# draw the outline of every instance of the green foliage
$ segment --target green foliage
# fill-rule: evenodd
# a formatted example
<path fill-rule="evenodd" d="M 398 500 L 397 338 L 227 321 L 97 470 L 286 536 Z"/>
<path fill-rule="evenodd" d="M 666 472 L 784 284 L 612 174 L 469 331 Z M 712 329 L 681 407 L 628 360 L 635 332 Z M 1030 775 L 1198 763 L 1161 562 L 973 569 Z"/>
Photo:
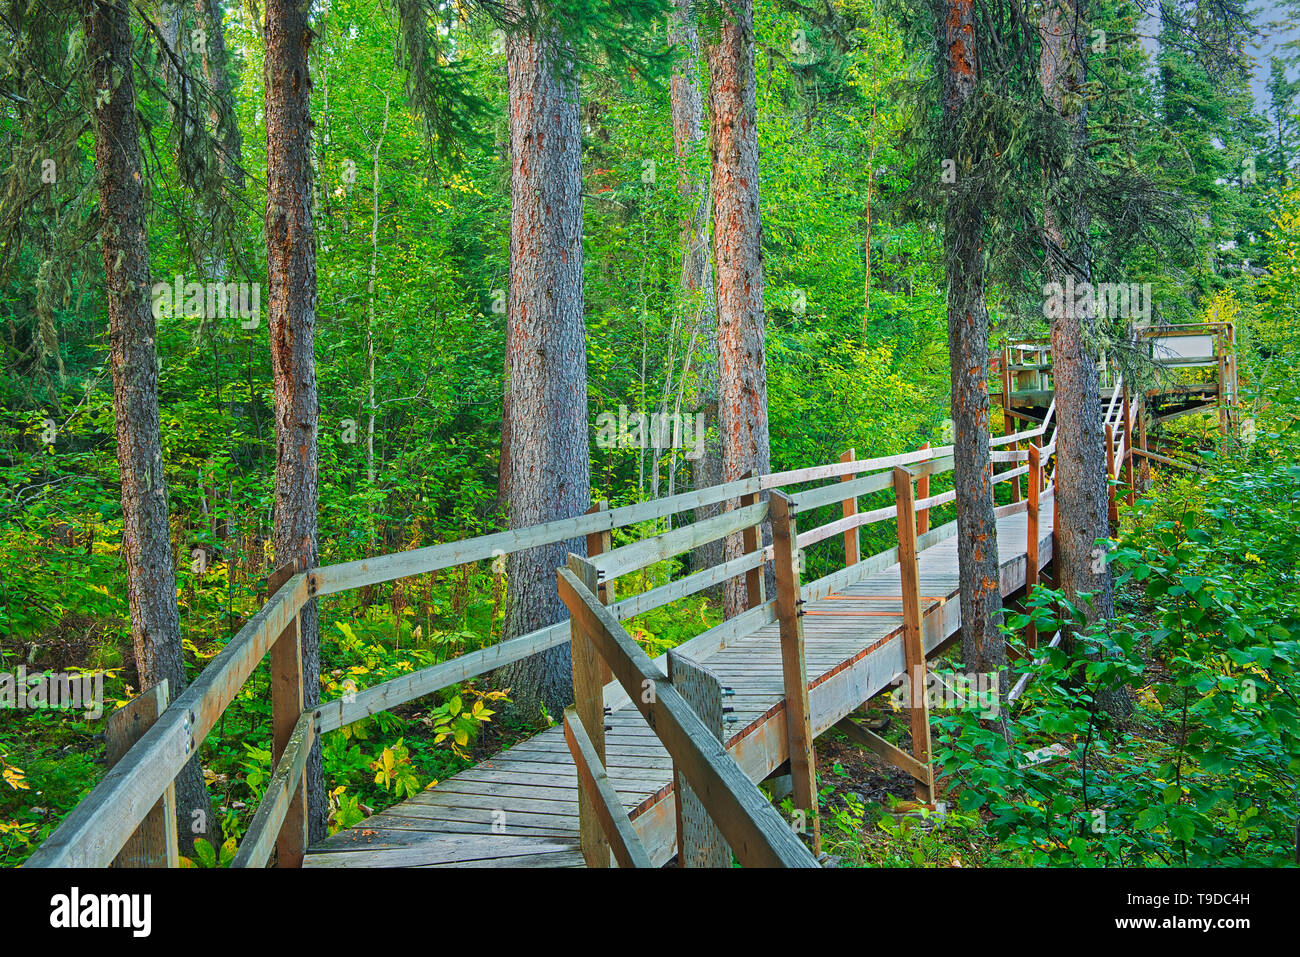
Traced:
<path fill-rule="evenodd" d="M 958 783 L 960 808 L 981 811 L 1013 861 L 1034 865 L 1092 865 L 1275 866 L 1289 862 L 1294 846 L 1293 814 L 1300 778 L 1300 537 L 1294 519 L 1300 506 L 1300 465 L 1263 456 L 1245 468 L 1223 465 L 1204 488 L 1204 499 L 1181 521 L 1161 520 L 1126 537 L 1112 556 L 1121 584 L 1131 586 L 1142 606 L 1083 632 L 1071 649 L 1051 649 L 1028 669 L 1034 678 L 1011 723 L 1013 744 L 966 713 L 943 716 L 943 769 Z M 1139 733 L 1113 725 L 1097 705 L 1098 691 L 1122 683 L 1137 692 Z M 1029 616 L 1010 616 L 1009 629 L 1022 629 L 1032 616 L 1043 635 L 1061 626 L 1051 608 L 1067 607 L 1063 595 L 1039 588 Z M 1065 745 L 1069 756 L 1059 765 L 1026 763 L 1025 751 L 1054 743 Z"/>

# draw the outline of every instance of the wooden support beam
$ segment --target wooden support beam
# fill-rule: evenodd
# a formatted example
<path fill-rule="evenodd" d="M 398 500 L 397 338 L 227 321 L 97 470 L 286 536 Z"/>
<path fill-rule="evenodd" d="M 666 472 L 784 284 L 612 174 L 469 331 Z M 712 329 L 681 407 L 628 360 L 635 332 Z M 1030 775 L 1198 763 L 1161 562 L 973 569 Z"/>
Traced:
<path fill-rule="evenodd" d="M 844 718 L 834 726 L 856 743 L 868 749 L 895 767 L 913 776 L 917 781 L 928 785 L 930 781 L 930 766 L 917 761 L 914 757 L 878 735 L 859 725 L 849 718 Z"/>
<path fill-rule="evenodd" d="M 760 565 L 746 572 L 746 610 L 754 609 L 765 603 L 764 565 Z M 742 528 L 742 554 L 748 554 L 759 550 L 762 546 L 760 517 L 759 521 Z M 759 493 L 755 492 L 741 497 L 740 502 L 742 508 L 759 506 Z M 751 470 L 744 478 L 749 479 L 755 475 Z"/>
<path fill-rule="evenodd" d="M 602 656 L 591 639 L 587 628 L 580 619 L 571 615 L 570 622 L 571 636 L 570 641 L 574 695 L 573 709 L 585 732 L 594 754 L 594 759 L 603 768 L 606 764 L 606 743 L 605 736 Z M 579 826 L 581 850 L 588 867 L 606 868 L 610 866 L 611 847 L 596 802 L 584 787 L 578 794 Z M 598 594 L 598 574 L 595 566 L 576 555 L 570 555 L 568 563 L 570 571 L 594 594 Z"/>
<path fill-rule="evenodd" d="M 270 663 L 273 737 L 272 742 L 272 766 L 280 763 L 304 708 L 303 664 L 299 612 L 286 626 L 270 649 Z M 307 845 L 307 801 L 305 784 L 300 777 L 297 789 L 292 796 L 275 843 L 277 867 L 301 868 Z M 290 565 L 279 568 L 270 575 L 268 592 L 273 595 L 295 574 L 308 568 L 305 560 L 300 560 L 298 566 Z"/>
<path fill-rule="evenodd" d="M 119 851 L 111 866 L 125 868 L 179 867 L 174 783 L 168 787 Z M 110 714 L 105 726 L 106 764 L 111 769 L 149 729 L 166 709 L 169 702 L 169 685 L 166 678 Z"/>
<path fill-rule="evenodd" d="M 919 573 L 912 474 L 905 468 L 897 467 L 893 473 L 896 500 L 902 606 L 904 620 L 903 641 L 906 672 L 905 679 L 908 684 L 908 702 L 914 758 L 928 769 L 926 776 L 918 781 L 915 792 L 918 801 L 929 804 L 933 799 L 933 772 L 930 762 L 931 749 L 926 682 L 926 662 L 922 638 Z"/>
<path fill-rule="evenodd" d="M 855 527 L 844 532 L 845 565 L 855 565 L 860 559 L 860 527 Z M 842 515 L 846 520 L 857 513 L 857 497 L 851 497 L 844 500 L 842 504 Z M 845 462 L 855 461 L 855 449 L 851 448 L 842 454 L 840 461 Z M 841 477 L 841 482 L 851 481 L 856 477 L 856 473 L 847 473 Z"/>
<path fill-rule="evenodd" d="M 1025 576 L 1025 595 L 1026 601 L 1038 583 L 1039 573 L 1039 510 L 1041 486 L 1041 473 L 1040 450 L 1038 446 L 1031 443 L 1028 448 L 1030 472 L 1028 482 L 1026 571 Z M 1026 647 L 1032 652 L 1037 646 L 1037 628 L 1031 621 L 1026 630 Z"/>
<path fill-rule="evenodd" d="M 678 866 L 685 868 L 728 868 L 732 861 L 732 852 L 719 828 L 681 770 L 675 763 L 673 772 L 677 834 Z M 673 686 L 720 742 L 725 744 L 723 701 L 723 690 L 715 673 L 675 649 L 668 652 L 668 676 Z"/>
<path fill-rule="evenodd" d="M 918 510 L 917 517 L 917 535 L 922 535 L 930 531 L 930 508 L 926 506 Z M 930 474 L 923 474 L 917 478 L 917 498 L 923 501 L 930 497 Z M 930 449 L 930 443 L 926 442 L 921 448 Z"/>
<path fill-rule="evenodd" d="M 563 731 L 581 783 L 580 794 L 585 794 L 610 848 L 620 867 L 652 868 L 652 863 L 606 771 L 605 767 L 574 708 L 565 708 L 563 716 Z"/>
<path fill-rule="evenodd" d="M 667 679 L 573 570 L 561 567 L 557 574 L 560 594 L 572 617 L 612 666 L 614 674 L 666 750 L 687 777 L 743 866 L 818 867 L 813 856 Z"/>
<path fill-rule="evenodd" d="M 818 816 L 815 760 L 802 622 L 800 578 L 797 551 L 797 526 L 790 498 L 781 492 L 773 491 L 770 499 L 777 591 L 776 597 L 781 649 L 786 723 L 795 806 L 807 816 L 814 855 L 820 853 L 820 829 Z"/>

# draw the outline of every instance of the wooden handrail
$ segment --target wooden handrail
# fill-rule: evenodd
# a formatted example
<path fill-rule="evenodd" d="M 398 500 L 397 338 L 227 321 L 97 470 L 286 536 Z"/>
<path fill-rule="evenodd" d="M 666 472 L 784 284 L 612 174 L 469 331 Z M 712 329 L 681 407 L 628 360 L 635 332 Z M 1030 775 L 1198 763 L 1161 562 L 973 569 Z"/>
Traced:
<path fill-rule="evenodd" d="M 284 753 L 274 771 L 248 829 L 239 845 L 231 867 L 264 867 L 269 860 L 292 800 L 302 781 L 308 758 L 317 736 L 315 713 L 308 711 L 299 717 Z"/>
<path fill-rule="evenodd" d="M 743 866 L 817 867 L 813 856 L 667 679 L 613 616 L 571 569 L 563 566 L 557 572 L 559 591 L 573 621 L 578 622 L 588 636 L 704 804 Z M 648 687 L 655 689 L 653 696 L 642 693 Z"/>
<path fill-rule="evenodd" d="M 747 527 L 758 524 L 767 516 L 768 503 L 761 503 L 728 511 L 696 523 L 614 549 L 592 560 L 605 583 L 623 575 L 690 550 L 700 545 L 726 537 Z"/>
<path fill-rule="evenodd" d="M 25 867 L 106 867 L 195 751 L 277 638 L 311 596 L 311 574 L 299 573 L 290 578 L 258 613 L 251 618 L 168 709 L 27 860 Z"/>
<path fill-rule="evenodd" d="M 862 476 L 863 472 L 909 465 L 914 475 L 931 476 L 952 469 L 952 445 L 860 461 L 856 459 L 740 480 L 665 498 L 516 530 L 292 574 L 198 677 L 31 856 L 28 866 L 106 866 L 138 826 L 281 635 L 296 635 L 293 625 L 301 608 L 315 597 L 601 532 L 739 497 L 755 504 L 606 552 L 595 560 L 606 574 L 602 586 L 618 576 L 744 528 L 754 547 L 736 558 L 601 609 L 613 621 L 635 616 L 744 573 L 752 577 L 773 554 L 773 547 L 759 548 L 755 527 L 768 516 L 768 503 L 755 501 L 760 492 L 822 479 L 845 479 L 791 496 L 790 514 L 889 488 L 894 482 L 890 471 Z M 307 712 L 292 711 L 282 731 L 281 708 L 276 708 L 278 747 L 285 747 L 272 781 L 285 777 L 255 814 L 256 831 L 244 839 L 248 852 L 237 856 L 240 864 L 265 863 L 270 853 L 267 843 L 287 812 L 281 789 L 302 780 L 294 769 L 319 735 L 569 641 L 571 622 L 563 621 L 320 705 Z M 758 597 L 747 611 L 694 637 L 680 647 L 699 655 L 718 650 L 734 638 L 775 619 L 775 603 Z M 801 598 L 818 597 L 898 561 L 895 548 L 800 587 Z M 895 505 L 852 514 L 796 535 L 799 548 L 896 516 Z M 955 521 L 920 536 L 916 546 L 922 549 L 957 532 Z M 603 689 L 609 706 L 626 704 L 625 690 L 617 679 Z M 1044 435 L 1047 420 L 1039 428 L 990 440 L 992 446 Z M 949 503 L 956 496 L 950 491 L 915 502 L 921 510 Z M 1027 469 L 1013 469 L 996 476 L 994 482 L 1012 479 Z M 998 461 L 1022 461 L 1018 453 L 998 453 Z"/>

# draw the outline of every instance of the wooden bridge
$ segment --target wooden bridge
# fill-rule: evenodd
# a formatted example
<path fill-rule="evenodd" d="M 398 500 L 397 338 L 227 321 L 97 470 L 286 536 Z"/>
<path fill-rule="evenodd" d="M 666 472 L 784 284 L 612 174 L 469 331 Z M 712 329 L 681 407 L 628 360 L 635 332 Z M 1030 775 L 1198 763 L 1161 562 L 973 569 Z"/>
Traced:
<path fill-rule="evenodd" d="M 659 866 L 675 857 L 682 866 L 772 865 L 815 866 L 820 846 L 813 740 L 832 726 L 913 778 L 919 802 L 935 800 L 926 687 L 927 663 L 960 631 L 955 520 L 931 529 L 932 512 L 951 506 L 956 492 L 931 490 L 932 483 L 950 484 L 952 447 L 858 461 L 851 450 L 837 463 L 745 479 L 613 510 L 603 504 L 576 518 L 344 564 L 275 573 L 269 600 L 169 707 L 163 687 L 119 710 L 137 726 L 103 780 L 29 859 L 29 866 L 159 866 L 176 863 L 172 782 L 265 655 L 271 658 L 275 770 L 232 864 L 238 866 L 416 866 Z M 573 555 L 556 579 L 570 619 L 305 710 L 297 616 L 306 603 L 334 593 L 585 537 L 587 558 Z M 340 727 L 565 643 L 572 653 L 575 702 L 558 724 L 315 846 L 307 847 L 303 772 L 314 741 Z M 1055 486 L 1051 403 L 1034 429 L 992 438 L 995 492 L 1010 501 L 996 507 L 1001 588 L 1004 597 L 1032 588 L 1052 556 Z M 748 608 L 652 661 L 622 626 L 628 620 L 743 575 Z M 620 599 L 618 580 L 711 541 L 740 539 L 731 559 Z M 1116 382 L 1106 413 L 1109 474 L 1133 488 L 1135 416 L 1122 383 Z M 898 747 L 850 719 L 854 710 L 908 678 L 913 693 L 904 696 L 910 738 Z M 795 811 L 789 821 L 756 786 L 783 767 L 790 773 Z M 875 555 L 861 556 L 861 529 L 885 521 L 895 525 L 896 543 Z M 839 568 L 806 582 L 807 558 L 837 539 L 844 544 L 827 555 Z M 732 506 L 715 517 L 673 528 L 673 520 L 716 502 Z M 764 594 L 764 570 L 775 570 L 776 595 Z M 635 540 L 612 549 L 614 529 Z M 1033 654 L 1038 638 L 1029 631 L 1023 652 Z"/>

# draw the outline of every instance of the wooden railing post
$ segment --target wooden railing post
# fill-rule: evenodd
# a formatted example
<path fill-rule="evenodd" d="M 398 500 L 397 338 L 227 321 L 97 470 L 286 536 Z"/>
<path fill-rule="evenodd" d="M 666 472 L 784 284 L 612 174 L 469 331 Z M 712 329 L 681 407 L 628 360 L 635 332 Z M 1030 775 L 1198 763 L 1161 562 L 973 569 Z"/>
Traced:
<path fill-rule="evenodd" d="M 1009 346 L 1003 348 L 1003 377 L 1002 394 L 1004 414 L 1004 435 L 1015 434 L 1015 421 L 1011 411 L 1012 393 L 1011 350 Z M 1013 502 L 1019 502 L 1021 498 L 1019 475 L 1017 476 L 1012 487 Z M 1019 441 L 1009 445 L 1012 451 L 1019 451 Z"/>
<path fill-rule="evenodd" d="M 123 846 L 112 863 L 115 868 L 178 867 L 177 815 L 174 783 L 169 786 Z M 169 685 L 165 679 L 109 714 L 105 730 L 107 769 L 111 769 L 152 726 L 169 704 Z"/>
<path fill-rule="evenodd" d="M 813 854 L 820 854 L 820 830 L 817 809 L 817 791 L 802 618 L 797 546 L 798 533 L 790 498 L 780 491 L 771 491 L 770 512 L 774 551 L 774 564 L 777 585 L 776 612 L 779 624 L 785 704 L 785 714 L 795 806 L 804 812 L 810 828 Z"/>
<path fill-rule="evenodd" d="M 570 641 L 574 695 L 574 708 L 601 766 L 607 766 L 603 695 L 604 675 L 603 659 L 576 616 L 570 615 Z M 611 867 L 611 850 L 594 803 L 583 788 L 578 789 L 579 828 L 581 851 L 588 867 Z M 570 554 L 567 566 L 594 595 L 598 593 L 598 575 L 596 567 L 578 556 Z"/>
<path fill-rule="evenodd" d="M 1028 446 L 1028 455 L 1029 467 L 1027 489 L 1027 540 L 1025 584 L 1025 598 L 1027 602 L 1039 579 L 1039 510 L 1041 486 L 1041 455 L 1039 446 L 1031 442 Z M 1026 630 L 1026 647 L 1031 651 L 1037 647 L 1037 628 L 1031 621 Z"/>
<path fill-rule="evenodd" d="M 604 530 L 590 533 L 586 536 L 587 554 L 589 560 L 612 549 L 612 530 Z M 596 593 L 603 604 L 608 605 L 615 601 L 614 582 L 601 583 Z M 601 685 L 608 684 L 612 679 L 612 673 L 608 664 L 603 658 L 599 658 L 601 670 Z M 609 500 L 601 500 L 590 507 L 585 514 L 609 511 Z"/>
<path fill-rule="evenodd" d="M 1125 470 L 1125 482 L 1128 487 L 1127 496 L 1127 503 L 1130 507 L 1134 505 L 1136 500 L 1134 478 L 1134 457 L 1132 440 L 1133 422 L 1133 410 L 1128 392 L 1126 387 L 1124 394 L 1123 407 L 1123 430 L 1125 454 L 1124 458 Z"/>
<path fill-rule="evenodd" d="M 859 563 L 860 557 L 860 527 L 847 530 L 843 533 L 844 539 L 845 561 L 846 566 Z M 844 519 L 857 514 L 857 498 L 843 499 L 842 506 L 842 512 Z M 855 449 L 851 448 L 842 454 L 840 462 L 851 462 L 855 460 Z M 847 473 L 841 476 L 841 482 L 849 482 L 856 478 L 857 473 Z"/>
<path fill-rule="evenodd" d="M 1117 477 L 1115 458 L 1115 430 L 1113 424 L 1106 424 L 1105 429 L 1106 453 L 1106 467 L 1108 502 L 1108 518 L 1113 530 L 1118 524 L 1118 512 L 1115 486 L 1114 481 Z"/>
<path fill-rule="evenodd" d="M 912 473 L 904 467 L 895 467 L 893 474 L 896 501 L 901 594 L 904 623 L 903 642 L 908 691 L 907 698 L 914 758 L 925 768 L 924 779 L 918 778 L 915 792 L 918 800 L 928 804 L 933 802 L 933 769 L 930 762 L 931 749 L 926 681 L 926 665 L 921 626 L 919 571 Z"/>
<path fill-rule="evenodd" d="M 1217 394 L 1220 428 L 1221 434 L 1225 436 L 1229 435 L 1228 405 L 1226 399 L 1228 388 L 1228 377 L 1227 354 L 1225 336 L 1221 326 L 1215 335 L 1215 347 L 1218 371 Z"/>
<path fill-rule="evenodd" d="M 1147 433 L 1148 414 L 1145 401 L 1139 406 L 1138 415 L 1138 439 L 1139 447 L 1143 453 L 1149 452 Z M 1149 461 L 1144 454 L 1139 470 L 1141 483 L 1145 492 L 1149 485 L 1150 479 L 1150 468 Z"/>
<path fill-rule="evenodd" d="M 276 639 L 270 650 L 269 661 L 272 689 L 272 767 L 277 767 L 305 707 L 303 667 L 299 611 Z M 276 841 L 276 863 L 278 867 L 301 867 L 307 846 L 307 800 L 304 776 L 293 796 Z M 272 572 L 268 584 L 268 598 L 276 593 L 296 572 L 307 568 L 305 559 L 300 559 L 297 565 L 284 566 Z"/>
<path fill-rule="evenodd" d="M 917 510 L 917 528 L 918 536 L 927 533 L 930 529 L 929 506 Z M 923 500 L 930 496 L 930 475 L 926 473 L 917 479 L 917 498 Z M 930 443 L 926 442 L 922 447 L 923 451 L 930 448 Z"/>
<path fill-rule="evenodd" d="M 760 565 L 746 572 L 746 610 L 765 604 L 764 566 Z M 762 544 L 761 525 L 751 525 L 742 530 L 742 554 L 748 554 L 759 549 Z M 760 492 L 740 496 L 740 508 L 758 504 L 760 500 Z M 752 478 L 757 474 L 752 470 L 743 475 L 743 479 Z"/>

